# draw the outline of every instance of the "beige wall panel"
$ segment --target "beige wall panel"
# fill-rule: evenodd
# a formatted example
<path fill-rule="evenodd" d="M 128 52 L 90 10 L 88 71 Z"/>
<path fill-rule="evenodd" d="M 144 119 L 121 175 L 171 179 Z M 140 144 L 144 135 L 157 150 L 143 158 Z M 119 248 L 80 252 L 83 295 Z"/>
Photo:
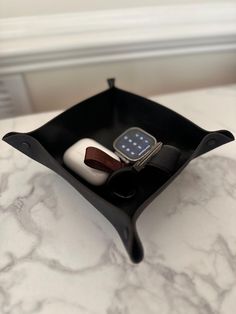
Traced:
<path fill-rule="evenodd" d="M 149 96 L 210 86 L 232 83 L 236 82 L 236 61 L 235 52 L 221 52 L 221 53 L 178 56 L 137 60 L 98 64 L 69 67 L 25 73 L 25 78 L 35 111 L 41 111 L 52 110 L 60 108 L 65 108 L 107 88 L 106 78 L 111 77 L 116 77 L 116 83 L 119 87 L 145 96 Z"/>

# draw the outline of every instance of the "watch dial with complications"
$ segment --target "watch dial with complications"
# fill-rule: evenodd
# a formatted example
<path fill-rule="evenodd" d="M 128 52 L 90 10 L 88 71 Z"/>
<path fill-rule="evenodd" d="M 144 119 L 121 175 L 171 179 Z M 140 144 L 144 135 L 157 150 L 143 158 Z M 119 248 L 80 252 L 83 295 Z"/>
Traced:
<path fill-rule="evenodd" d="M 113 145 L 115 150 L 122 156 L 129 160 L 130 161 L 137 161 L 139 160 L 149 152 L 156 143 L 156 139 L 151 135 L 145 131 L 139 128 L 135 127 L 128 129 L 115 140 Z"/>

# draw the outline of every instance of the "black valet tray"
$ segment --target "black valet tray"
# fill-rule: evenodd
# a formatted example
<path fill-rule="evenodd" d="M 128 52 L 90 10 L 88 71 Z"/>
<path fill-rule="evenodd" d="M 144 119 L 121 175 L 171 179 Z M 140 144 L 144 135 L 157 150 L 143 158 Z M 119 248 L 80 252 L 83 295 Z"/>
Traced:
<path fill-rule="evenodd" d="M 12 132 L 5 135 L 3 140 L 28 156 L 51 169 L 64 178 L 76 189 L 108 219 L 117 231 L 132 261 L 137 263 L 143 259 L 143 248 L 136 230 L 136 220 L 145 208 L 187 165 L 193 159 L 217 147 L 233 140 L 233 136 L 229 131 L 223 130 L 208 132 L 175 112 L 159 104 L 144 98 L 116 88 L 111 80 L 109 89 L 90 98 L 70 108 L 39 128 L 29 133 L 20 133 Z M 181 156 L 175 171 L 170 177 L 164 176 L 157 172 L 143 169 L 138 193 L 134 198 L 124 201 L 117 198 L 111 198 L 105 187 L 97 187 L 89 184 L 68 169 L 63 163 L 63 155 L 66 149 L 80 139 L 86 137 L 93 138 L 108 148 L 112 150 L 112 144 L 114 139 L 127 129 L 134 126 L 142 128 L 164 143 L 178 147 L 181 151 Z"/>

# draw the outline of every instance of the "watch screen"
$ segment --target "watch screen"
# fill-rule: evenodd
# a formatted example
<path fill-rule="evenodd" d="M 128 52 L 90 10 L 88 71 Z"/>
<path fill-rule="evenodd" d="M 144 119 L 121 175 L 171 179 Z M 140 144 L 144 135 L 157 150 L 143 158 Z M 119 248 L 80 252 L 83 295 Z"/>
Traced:
<path fill-rule="evenodd" d="M 118 153 L 126 158 L 131 161 L 136 161 L 140 159 L 156 144 L 156 140 L 154 137 L 143 130 L 139 128 L 134 127 L 127 130 L 116 139 L 114 143 L 114 148 Z"/>

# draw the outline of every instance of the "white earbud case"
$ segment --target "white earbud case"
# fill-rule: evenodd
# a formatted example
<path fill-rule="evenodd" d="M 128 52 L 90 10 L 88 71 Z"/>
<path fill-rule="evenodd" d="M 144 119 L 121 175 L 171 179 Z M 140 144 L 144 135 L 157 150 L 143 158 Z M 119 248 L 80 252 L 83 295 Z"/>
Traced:
<path fill-rule="evenodd" d="M 74 144 L 65 151 L 63 158 L 65 165 L 83 178 L 90 183 L 97 186 L 101 185 L 105 183 L 108 177 L 108 173 L 104 172 L 100 170 L 94 169 L 88 166 L 84 162 L 86 148 L 90 146 L 95 147 L 100 149 L 114 158 L 119 161 L 119 157 L 114 153 L 105 147 L 94 140 L 89 138 L 83 138 Z"/>

